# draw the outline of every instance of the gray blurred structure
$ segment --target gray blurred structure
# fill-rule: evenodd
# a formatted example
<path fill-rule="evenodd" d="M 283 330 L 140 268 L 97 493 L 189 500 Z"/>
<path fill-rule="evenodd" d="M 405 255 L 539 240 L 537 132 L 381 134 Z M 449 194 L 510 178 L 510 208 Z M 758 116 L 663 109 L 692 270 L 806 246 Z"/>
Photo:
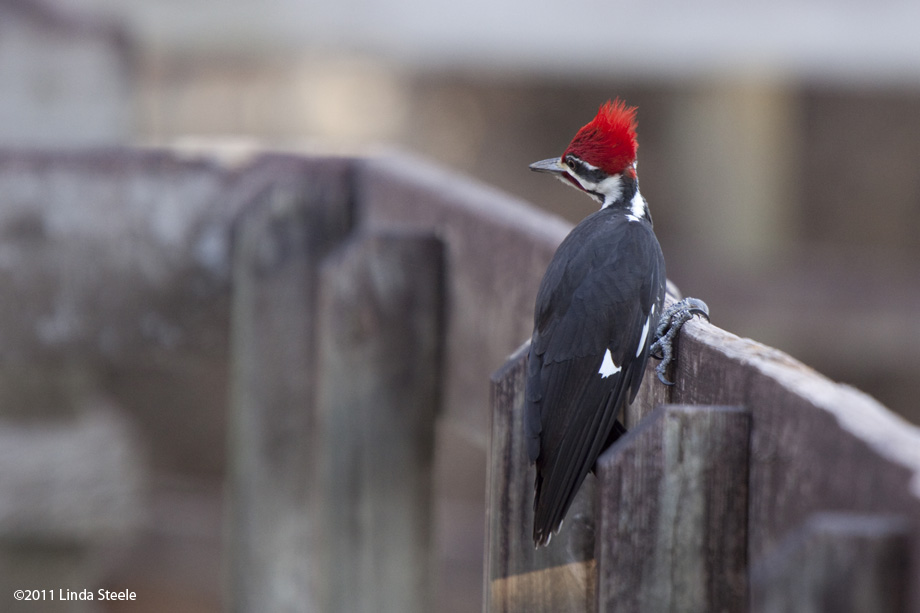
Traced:
<path fill-rule="evenodd" d="M 231 173 L 210 163 L 183 162 L 172 154 L 135 152 L 31 153 L 0 151 L 0 287 L 5 299 L 0 310 L 0 520 L 4 590 L 11 595 L 13 589 L 130 589 L 152 601 L 149 585 L 156 585 L 165 569 L 138 573 L 137 560 L 156 560 L 157 544 L 184 541 L 198 528 L 179 512 L 194 496 L 174 505 L 176 487 L 161 487 L 164 475 L 213 475 L 223 463 L 223 402 L 226 392 L 227 225 L 232 204 L 219 199 Z M 217 592 L 215 582 L 199 569 L 194 583 L 197 593 Z"/>
<path fill-rule="evenodd" d="M 118 22 L 106 18 L 63 10 L 57 4 L 44 0 L 1 0 L 0 5 L 0 107 L 0 146 L 65 146 L 124 143 L 132 137 L 134 126 L 133 108 L 134 54 L 127 32 Z"/>
<path fill-rule="evenodd" d="M 893 0 L 880 7 L 866 1 L 837 4 L 791 2 L 734 4 L 723 0 L 709 0 L 691 5 L 666 0 L 600 5 L 589 0 L 574 0 L 562 11 L 520 0 L 510 0 L 499 5 L 483 0 L 464 2 L 405 0 L 346 0 L 335 3 L 304 3 L 293 0 L 273 0 L 256 9 L 247 0 L 221 0 L 222 11 L 215 13 L 213 0 L 191 0 L 180 5 L 139 0 L 78 0 L 81 5 L 120 13 L 148 45 L 158 44 L 203 53 L 248 49 L 258 53 L 285 50 L 296 53 L 315 51 L 330 56 L 360 52 L 417 69 L 443 71 L 459 68 L 476 72 L 538 75 L 582 80 L 638 78 L 659 81 L 699 80 L 716 75 L 771 77 L 851 83 L 920 83 L 919 53 L 912 24 L 920 20 L 920 7 L 906 0 Z"/>
<path fill-rule="evenodd" d="M 99 403 L 75 407 L 61 406 L 65 414 L 55 419 L 48 415 L 33 420 L 25 417 L 35 406 L 27 403 L 36 399 L 6 392 L 0 411 L 0 588 L 9 599 L 3 609 L 10 611 L 29 611 L 38 608 L 56 611 L 101 611 L 92 603 L 82 602 L 58 603 L 61 591 L 93 592 L 111 570 L 113 557 L 123 556 L 130 547 L 144 519 L 143 496 L 147 478 L 139 443 L 124 415 Z M 42 591 L 41 602 L 12 602 L 13 592 L 21 589 Z M 13 419 L 6 412 L 13 407 L 21 416 Z M 54 387 L 54 381 L 42 381 L 44 387 Z M 77 415 L 66 415 L 73 408 Z"/>
<path fill-rule="evenodd" d="M 480 604 L 486 443 L 488 436 L 488 373 L 529 328 L 529 306 L 539 275 L 566 228 L 559 220 L 543 218 L 520 203 L 413 158 L 303 159 L 296 175 L 278 176 L 278 188 L 267 189 L 247 206 L 235 229 L 231 423 L 229 482 L 231 609 L 372 611 L 385 602 L 394 610 L 467 610 Z"/>
<path fill-rule="evenodd" d="M 279 154 L 219 156 L 220 149 L 203 152 L 108 149 L 81 152 L 0 152 L 0 289 L 18 300 L 4 302 L 0 322 L 4 414 L 13 434 L 22 419 L 48 436 L 71 423 L 74 443 L 85 455 L 66 455 L 66 444 L 49 460 L 17 474 L 23 479 L 68 461 L 77 475 L 88 471 L 102 479 L 117 461 L 112 502 L 145 509 L 120 545 L 99 559 L 97 586 L 131 589 L 164 610 L 182 604 L 212 611 L 218 606 L 221 528 L 220 483 L 224 474 L 230 361 L 231 252 L 235 219 L 254 209 L 278 186 L 294 195 L 317 188 L 316 178 L 360 196 L 355 221 L 365 230 L 435 233 L 446 242 L 444 290 L 451 302 L 444 311 L 446 342 L 428 362 L 445 364 L 439 383 L 440 413 L 430 426 L 435 452 L 429 485 L 421 490 L 431 496 L 429 548 L 432 597 L 444 611 L 461 611 L 480 604 L 488 373 L 527 332 L 535 281 L 567 226 L 555 218 L 547 220 L 521 203 L 414 159 L 362 161 Z M 235 435 L 231 439 L 234 470 L 296 451 L 308 451 L 291 422 L 271 420 L 266 456 Z M 292 498 L 271 490 L 255 496 L 295 523 L 304 516 L 297 493 L 305 473 L 296 466 L 272 468 L 273 482 L 293 484 Z M 111 448 L 103 453 L 93 435 L 81 440 L 82 398 L 114 408 Z M 276 252 L 263 241 L 255 257 L 269 280 L 294 244 Z M 273 574 L 283 594 L 304 581 L 294 565 L 287 575 Z M 78 513 L 88 500 L 103 504 L 105 489 L 60 503 Z M 137 455 L 149 467 L 138 490 L 125 486 L 138 478 L 127 458 Z M 279 562 L 297 562 L 297 538 L 275 540 L 293 555 Z M 280 312 L 292 306 L 267 292 L 256 294 Z M 259 319 L 263 326 L 304 318 L 296 301 L 289 320 Z M 297 349 L 295 330 L 284 324 L 276 333 Z M 10 539 L 26 533 L 24 524 L 10 523 Z M 268 387 L 279 393 L 280 410 L 290 403 L 284 388 Z M 119 447 L 122 431 L 136 431 L 140 444 L 127 437 Z M 516 282 L 525 270 L 534 287 L 526 288 Z M 15 455 L 21 447 L 18 435 L 5 451 Z M 512 256 L 496 260 L 494 254 L 513 245 Z M 294 387 L 307 372 L 295 371 L 289 380 Z M 532 231 L 546 240 L 531 246 Z M 279 364 L 267 358 L 260 363 L 269 369 Z"/>

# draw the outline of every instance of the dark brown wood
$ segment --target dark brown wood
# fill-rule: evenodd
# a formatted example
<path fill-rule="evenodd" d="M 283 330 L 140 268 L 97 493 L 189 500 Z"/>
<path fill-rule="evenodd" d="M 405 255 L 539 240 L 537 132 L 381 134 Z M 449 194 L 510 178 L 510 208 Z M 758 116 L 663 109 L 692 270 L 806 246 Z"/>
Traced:
<path fill-rule="evenodd" d="M 324 160 L 295 181 L 277 182 L 265 191 L 246 209 L 234 227 L 231 362 L 228 487 L 229 605 L 232 611 L 314 611 L 318 579 L 311 572 L 315 548 L 311 509 L 315 491 L 315 430 L 313 403 L 315 380 L 314 331 L 317 273 L 320 258 L 348 232 L 351 224 L 351 196 L 343 163 Z"/>
<path fill-rule="evenodd" d="M 523 345 L 492 378 L 492 400 L 493 418 L 489 472 L 489 500 L 487 510 L 488 544 L 487 548 L 485 610 L 493 612 L 564 613 L 582 613 L 594 610 L 595 596 L 594 531 L 593 505 L 594 477 L 589 475 L 568 513 L 561 530 L 546 547 L 535 549 L 532 538 L 534 469 L 528 459 L 524 443 L 523 414 L 524 386 L 528 345 Z"/>
<path fill-rule="evenodd" d="M 873 612 L 886 613 L 901 613 L 908 610 L 910 555 L 910 528 L 907 520 L 890 516 L 862 515 L 839 513 L 816 513 L 802 527 L 789 535 L 773 553 L 762 560 L 751 571 L 751 613 L 786 613 L 791 611 L 849 613 Z"/>
<path fill-rule="evenodd" d="M 431 494 L 435 425 L 438 408 L 443 329 L 443 245 L 433 236 L 401 234 L 358 236 L 324 263 L 321 276 L 318 329 L 319 371 L 317 406 L 319 425 L 322 560 L 319 569 L 323 588 L 322 611 L 349 613 L 388 611 L 427 613 L 433 610 L 433 524 Z"/>
<path fill-rule="evenodd" d="M 685 612 L 742 611 L 746 602 L 747 487 L 750 413 L 741 408 L 667 405 L 658 408 L 599 458 L 598 466 L 597 554 L 599 611 L 652 612 L 680 611 Z"/>
<path fill-rule="evenodd" d="M 662 384 L 657 377 L 656 368 L 659 362 L 651 358 L 647 365 L 642 384 L 633 403 L 627 406 L 621 418 L 629 431 L 640 423 L 660 405 L 671 403 L 673 387 Z"/>

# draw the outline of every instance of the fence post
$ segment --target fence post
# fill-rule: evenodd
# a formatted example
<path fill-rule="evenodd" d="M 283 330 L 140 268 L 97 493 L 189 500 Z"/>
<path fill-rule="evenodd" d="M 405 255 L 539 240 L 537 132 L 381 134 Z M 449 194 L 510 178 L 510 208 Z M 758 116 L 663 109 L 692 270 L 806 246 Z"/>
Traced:
<path fill-rule="evenodd" d="M 666 405 L 658 408 L 599 458 L 597 527 L 598 611 L 701 612 L 745 610 L 747 599 L 746 558 L 750 413 L 742 408 Z"/>
<path fill-rule="evenodd" d="M 322 562 L 323 611 L 353 613 L 388 611 L 427 613 L 433 610 L 432 473 L 443 332 L 443 245 L 433 235 L 359 235 L 325 261 L 320 278 L 318 337 L 319 365 L 317 411 L 319 429 Z"/>
<path fill-rule="evenodd" d="M 785 613 L 789 611 L 831 611 L 842 613 L 857 613 L 865 611 L 898 613 L 907 611 L 910 582 L 910 528 L 907 521 L 899 517 L 826 512 L 815 514 L 753 568 L 751 574 L 751 613 Z"/>
<path fill-rule="evenodd" d="M 316 610 L 315 593 L 318 588 L 311 573 L 315 548 L 311 528 L 315 460 L 313 399 L 316 364 L 313 350 L 317 268 L 320 258 L 348 232 L 351 222 L 351 197 L 343 173 L 344 162 L 327 162 L 316 168 L 317 176 L 290 183 L 279 183 L 268 189 L 244 211 L 234 227 L 228 492 L 228 543 L 229 549 L 228 610 L 241 612 L 260 611 L 302 612 Z"/>
<path fill-rule="evenodd" d="M 485 611 L 508 613 L 581 613 L 594 611 L 595 599 L 594 527 L 594 478 L 590 473 L 568 513 L 563 527 L 547 547 L 535 549 L 532 538 L 534 468 L 530 465 L 524 445 L 523 410 L 524 388 L 528 345 L 523 345 L 492 377 L 491 394 L 492 418 L 490 463 L 488 469 L 487 535 L 484 606 Z"/>

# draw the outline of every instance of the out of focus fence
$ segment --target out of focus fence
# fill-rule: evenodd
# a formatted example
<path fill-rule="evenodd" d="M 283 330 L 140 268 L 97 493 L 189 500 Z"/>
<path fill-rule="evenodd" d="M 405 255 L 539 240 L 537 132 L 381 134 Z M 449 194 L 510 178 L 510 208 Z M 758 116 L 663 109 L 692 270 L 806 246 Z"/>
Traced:
<path fill-rule="evenodd" d="M 150 476 L 186 472 L 225 476 L 226 609 L 240 611 L 466 611 L 481 608 L 508 611 L 669 610 L 785 610 L 807 601 L 859 603 L 860 610 L 918 610 L 915 524 L 919 505 L 920 434 L 870 398 L 825 379 L 778 352 L 695 321 L 681 336 L 676 388 L 665 389 L 649 377 L 626 423 L 633 431 L 604 455 L 552 547 L 535 551 L 527 538 L 532 480 L 518 436 L 523 353 L 489 376 L 530 333 L 533 297 L 542 272 L 568 227 L 514 200 L 411 158 L 361 159 L 262 153 L 233 158 L 173 151 L 98 150 L 89 152 L 0 154 L 0 281 L 4 296 L 0 326 L 0 456 L 0 554 L 11 591 L 31 581 L 79 591 L 103 580 L 119 549 L 149 529 Z"/>

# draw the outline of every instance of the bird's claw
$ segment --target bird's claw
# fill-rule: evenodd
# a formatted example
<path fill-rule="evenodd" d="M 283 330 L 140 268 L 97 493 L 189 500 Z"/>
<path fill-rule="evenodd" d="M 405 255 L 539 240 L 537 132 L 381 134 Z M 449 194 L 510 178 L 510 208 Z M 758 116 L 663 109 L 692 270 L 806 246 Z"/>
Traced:
<path fill-rule="evenodd" d="M 674 381 L 669 381 L 666 377 L 666 373 L 669 366 L 674 360 L 673 343 L 683 325 L 695 315 L 701 316 L 710 321 L 709 309 L 704 301 L 694 298 L 685 298 L 669 306 L 662 314 L 655 332 L 655 339 L 650 348 L 650 355 L 661 361 L 656 368 L 656 373 L 660 382 L 668 386 L 674 385 Z"/>

